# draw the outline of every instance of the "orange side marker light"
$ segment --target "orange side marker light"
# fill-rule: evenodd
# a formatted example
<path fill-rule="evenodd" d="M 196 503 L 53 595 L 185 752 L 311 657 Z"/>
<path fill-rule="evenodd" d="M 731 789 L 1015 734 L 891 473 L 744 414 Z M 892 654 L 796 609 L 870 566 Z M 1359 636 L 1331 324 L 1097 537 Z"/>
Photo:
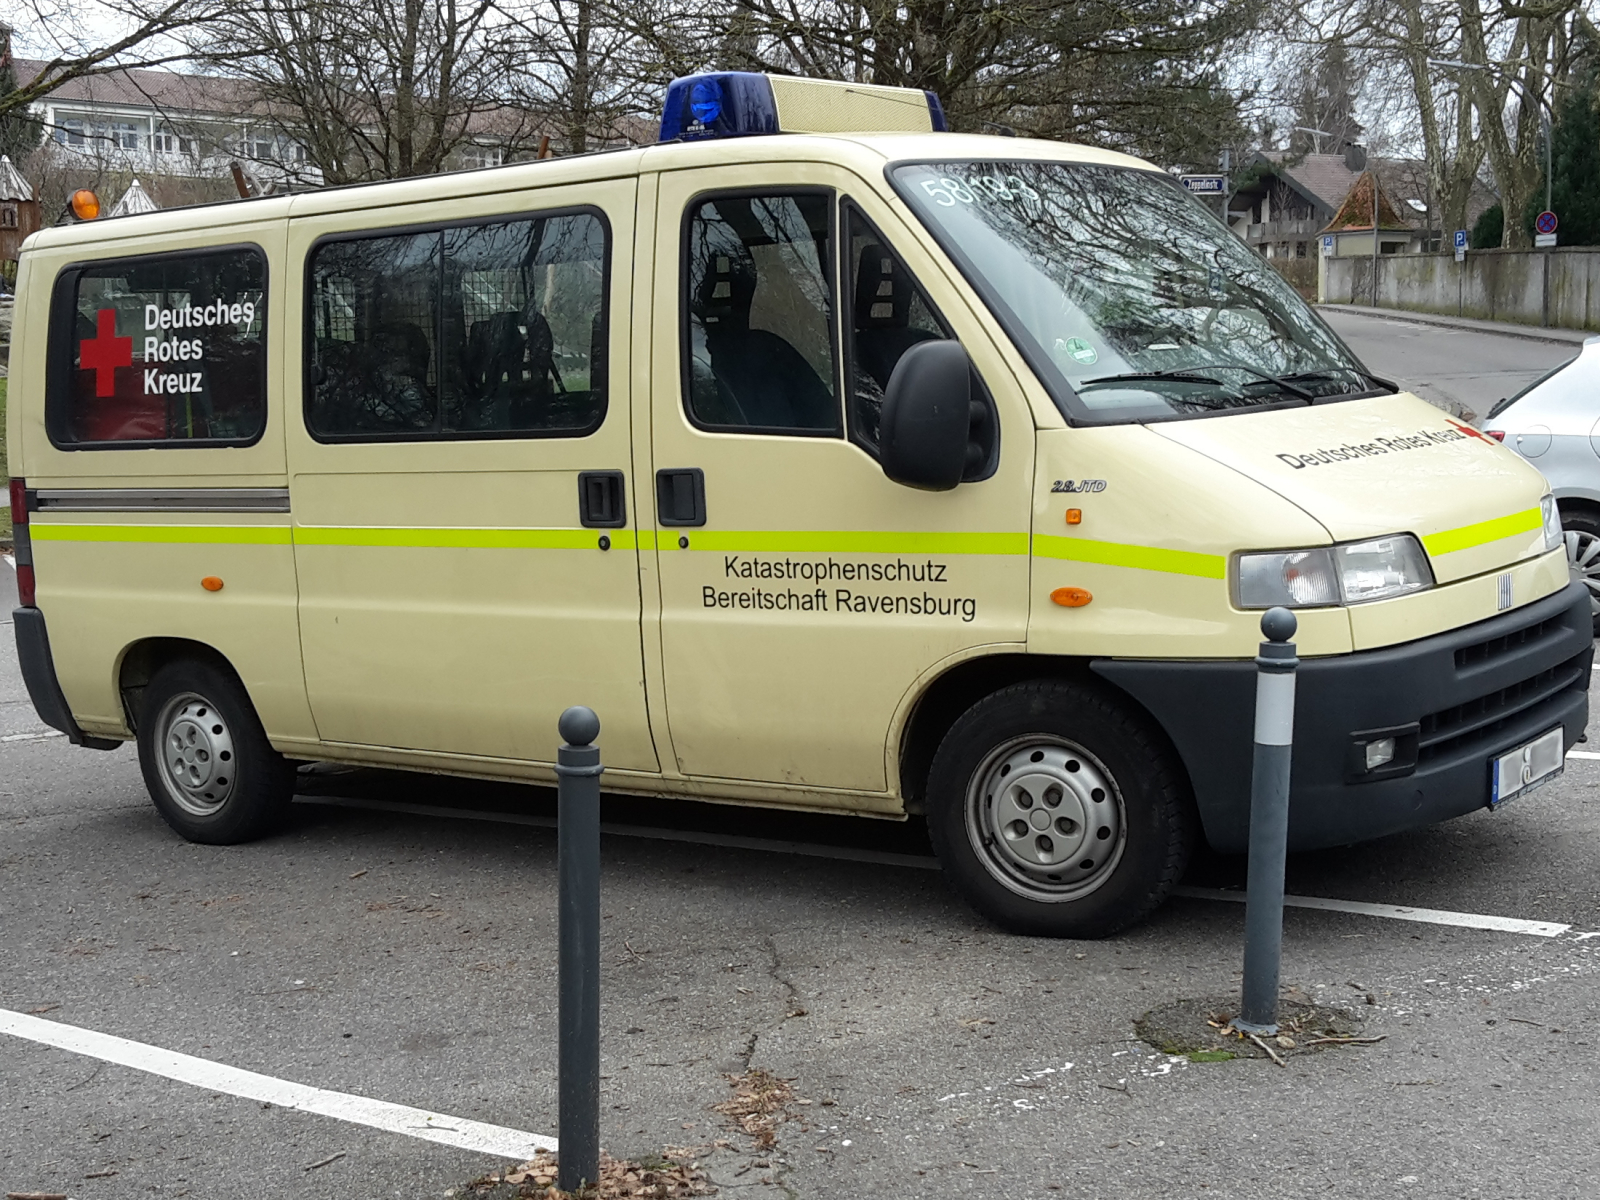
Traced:
<path fill-rule="evenodd" d="M 1081 523 L 1082 517 L 1082 510 L 1077 508 L 1068 508 L 1065 514 L 1065 523 L 1069 525 L 1076 525 Z"/>
<path fill-rule="evenodd" d="M 224 582 L 220 577 L 212 576 L 208 576 L 201 579 L 201 586 L 206 590 L 212 592 L 218 592 L 224 588 Z"/>
<path fill-rule="evenodd" d="M 1090 603 L 1093 597 L 1087 589 L 1076 587 L 1061 587 L 1052 591 L 1050 597 L 1055 604 L 1065 607 L 1082 607 Z"/>

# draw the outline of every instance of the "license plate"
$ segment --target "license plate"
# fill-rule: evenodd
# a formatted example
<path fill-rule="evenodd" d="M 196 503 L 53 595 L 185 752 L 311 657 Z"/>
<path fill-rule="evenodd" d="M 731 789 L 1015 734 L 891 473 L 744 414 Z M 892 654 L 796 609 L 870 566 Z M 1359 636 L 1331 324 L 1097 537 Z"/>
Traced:
<path fill-rule="evenodd" d="M 1564 768 L 1564 729 L 1557 727 L 1535 739 L 1491 761 L 1491 788 L 1490 807 L 1494 808 L 1539 786 L 1560 775 Z"/>

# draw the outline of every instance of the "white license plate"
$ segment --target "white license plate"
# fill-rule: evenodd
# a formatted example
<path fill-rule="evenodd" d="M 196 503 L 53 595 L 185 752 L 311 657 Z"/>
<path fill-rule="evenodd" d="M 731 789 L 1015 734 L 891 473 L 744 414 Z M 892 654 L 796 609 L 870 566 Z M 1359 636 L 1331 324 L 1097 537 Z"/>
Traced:
<path fill-rule="evenodd" d="M 1557 727 L 1518 748 L 1491 760 L 1491 788 L 1490 807 L 1494 808 L 1545 783 L 1561 774 L 1564 768 L 1564 729 Z"/>

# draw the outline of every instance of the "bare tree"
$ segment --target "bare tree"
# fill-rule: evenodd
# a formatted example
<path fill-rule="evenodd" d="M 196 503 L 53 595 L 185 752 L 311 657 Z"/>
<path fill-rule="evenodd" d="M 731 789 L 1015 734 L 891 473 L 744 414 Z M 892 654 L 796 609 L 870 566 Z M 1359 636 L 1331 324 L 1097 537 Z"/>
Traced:
<path fill-rule="evenodd" d="M 252 0 L 213 29 L 201 49 L 209 62 L 248 84 L 253 106 L 251 122 L 276 128 L 282 141 L 304 147 L 305 165 L 330 184 L 421 175 L 445 170 L 460 152 L 481 143 L 494 158 L 523 151 L 535 140 L 541 121 L 516 99 L 508 82 L 517 76 L 518 26 L 504 18 L 496 0 L 373 0 L 351 7 L 334 0 Z"/>
<path fill-rule="evenodd" d="M 69 82 L 132 68 L 168 65 L 188 58 L 185 41 L 215 21 L 226 8 L 226 0 L 117 0 L 113 4 L 91 0 L 20 0 L 8 11 L 7 40 L 13 27 L 21 26 L 43 62 L 33 76 L 0 95 L 0 118 L 16 111 L 22 111 Z"/>

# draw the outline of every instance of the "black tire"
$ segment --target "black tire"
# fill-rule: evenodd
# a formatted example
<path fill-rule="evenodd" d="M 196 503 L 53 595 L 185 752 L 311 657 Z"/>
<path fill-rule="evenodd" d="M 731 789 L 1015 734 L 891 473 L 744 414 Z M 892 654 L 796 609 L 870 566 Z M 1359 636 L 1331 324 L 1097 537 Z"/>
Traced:
<path fill-rule="evenodd" d="M 139 717 L 138 745 L 141 768 L 152 800 L 163 818 L 179 835 L 192 842 L 222 846 L 250 841 L 271 832 L 286 816 L 293 793 L 295 767 L 270 747 L 258 716 L 238 679 L 229 671 L 198 660 L 179 660 L 161 667 L 144 690 Z"/>
<path fill-rule="evenodd" d="M 1196 840 L 1198 823 L 1187 779 L 1163 735 L 1144 714 L 1107 691 L 1090 685 L 1048 680 L 1011 685 L 983 699 L 958 718 L 941 743 L 931 766 L 927 792 L 927 818 L 933 846 L 954 888 L 981 914 L 1007 930 L 1026 935 L 1087 939 L 1107 937 L 1144 917 L 1161 903 L 1181 878 Z"/>
<path fill-rule="evenodd" d="M 1589 594 L 1594 634 L 1600 637 L 1600 515 L 1589 509 L 1562 510 L 1561 517 L 1569 569 L 1572 579 L 1584 584 Z"/>

